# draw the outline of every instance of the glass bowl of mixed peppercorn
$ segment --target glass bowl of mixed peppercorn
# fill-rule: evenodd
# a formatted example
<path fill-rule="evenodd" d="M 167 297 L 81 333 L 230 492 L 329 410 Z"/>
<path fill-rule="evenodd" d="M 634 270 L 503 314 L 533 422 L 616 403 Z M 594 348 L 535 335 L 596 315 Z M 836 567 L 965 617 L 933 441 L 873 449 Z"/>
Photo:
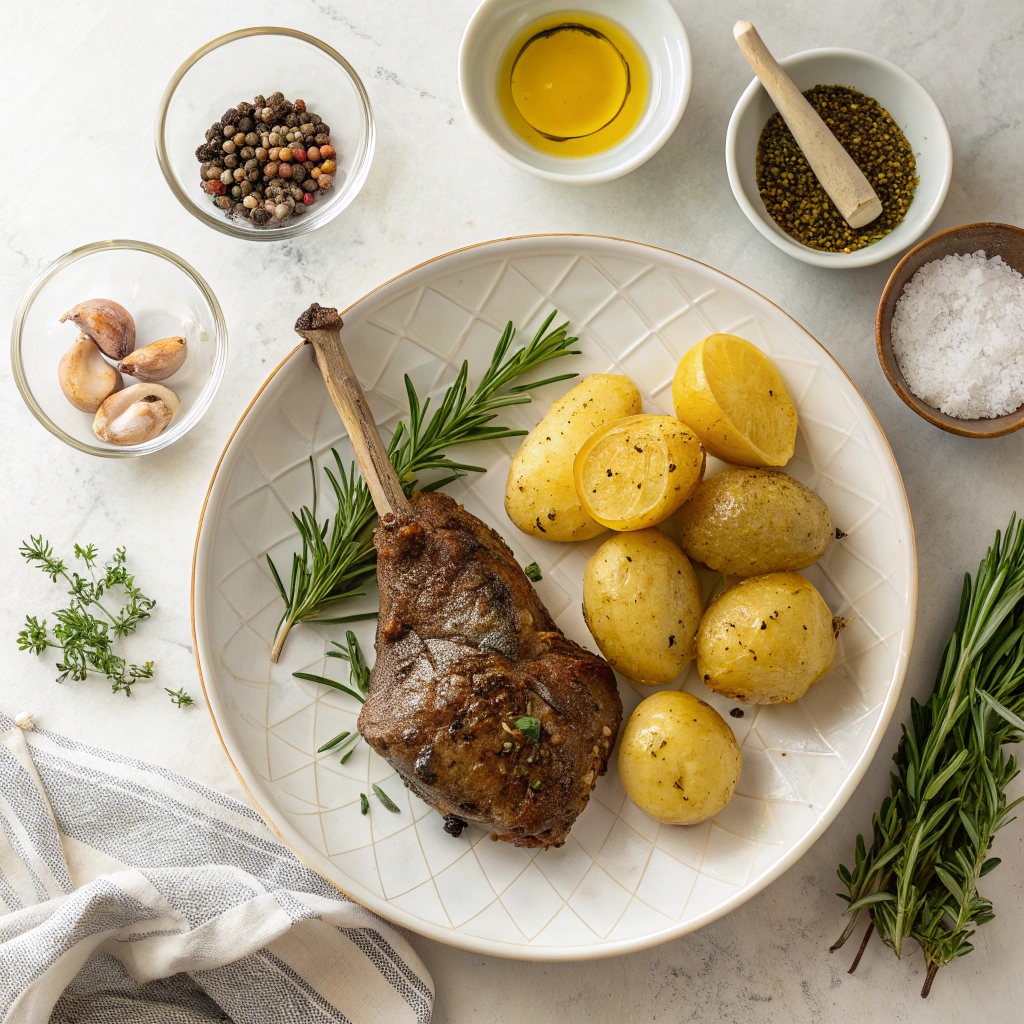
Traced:
<path fill-rule="evenodd" d="M 219 37 L 196 52 L 177 70 L 164 94 L 157 120 L 156 143 L 161 169 L 174 194 L 190 213 L 219 231 L 251 240 L 281 240 L 315 229 L 336 217 L 355 197 L 365 181 L 373 155 L 375 128 L 368 97 L 357 74 L 345 58 L 321 41 L 296 30 L 284 28 L 250 28 Z M 287 72 L 268 73 L 267 68 L 288 68 Z"/>
<path fill-rule="evenodd" d="M 726 154 L 729 179 L 738 204 L 755 227 L 778 248 L 807 263 L 839 269 L 869 265 L 890 258 L 915 243 L 931 225 L 945 198 L 952 172 L 952 144 L 943 116 L 931 96 L 914 78 L 886 60 L 858 51 L 835 48 L 802 52 L 779 62 L 866 176 L 882 202 L 883 212 L 875 221 L 859 229 L 850 228 L 823 189 L 763 87 L 755 78 L 734 108 L 727 133 Z"/>

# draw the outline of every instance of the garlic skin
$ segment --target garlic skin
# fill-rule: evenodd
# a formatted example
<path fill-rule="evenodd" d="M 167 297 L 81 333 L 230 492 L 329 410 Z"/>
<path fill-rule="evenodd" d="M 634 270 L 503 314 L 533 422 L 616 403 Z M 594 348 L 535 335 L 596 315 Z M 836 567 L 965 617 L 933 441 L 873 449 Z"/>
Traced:
<path fill-rule="evenodd" d="M 122 306 L 113 300 L 98 298 L 79 303 L 61 317 L 60 322 L 71 321 L 93 340 L 104 354 L 115 360 L 123 359 L 134 350 L 136 335 L 135 323 L 129 312 Z"/>
<path fill-rule="evenodd" d="M 180 408 L 179 400 L 171 390 L 159 384 L 141 383 L 129 387 L 108 397 L 102 404 L 96 414 L 93 425 L 94 432 L 99 439 L 111 444 L 123 446 L 140 444 L 157 437 L 169 424 Z"/>
<path fill-rule="evenodd" d="M 120 373 L 106 362 L 97 346 L 85 333 L 81 333 L 58 363 L 58 380 L 62 391 L 71 404 L 80 411 L 94 414 L 108 396 L 123 387 L 123 381 Z"/>
<path fill-rule="evenodd" d="M 30 731 L 34 729 L 33 717 L 31 713 L 27 712 L 21 712 L 16 715 L 14 720 L 17 727 L 26 731 Z"/>
<path fill-rule="evenodd" d="M 184 363 L 187 353 L 187 346 L 185 338 L 180 336 L 172 336 L 151 343 L 133 352 L 119 362 L 118 371 L 145 382 L 154 382 L 163 380 L 175 373 Z"/>

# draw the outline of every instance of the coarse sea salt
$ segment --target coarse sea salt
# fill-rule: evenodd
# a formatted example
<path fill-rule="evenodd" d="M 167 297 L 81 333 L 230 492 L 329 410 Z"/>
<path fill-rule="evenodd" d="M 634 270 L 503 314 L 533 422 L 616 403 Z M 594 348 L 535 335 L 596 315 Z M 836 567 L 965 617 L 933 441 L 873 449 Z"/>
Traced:
<path fill-rule="evenodd" d="M 996 255 L 988 259 L 984 250 L 968 254 L 955 254 L 924 264 L 907 283 L 896 305 L 891 324 L 892 352 L 911 392 L 928 404 L 952 417 L 968 419 L 992 418 L 1010 413 L 1024 405 L 1024 277 Z"/>

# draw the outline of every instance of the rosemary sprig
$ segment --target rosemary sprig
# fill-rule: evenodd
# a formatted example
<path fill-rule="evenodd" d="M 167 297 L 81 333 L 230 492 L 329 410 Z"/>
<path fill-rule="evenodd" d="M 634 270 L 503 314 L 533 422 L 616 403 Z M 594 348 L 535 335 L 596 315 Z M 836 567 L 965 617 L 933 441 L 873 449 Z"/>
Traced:
<path fill-rule="evenodd" d="M 578 339 L 568 335 L 566 323 L 550 330 L 556 312 L 551 313 L 528 345 L 508 355 L 516 332 L 510 321 L 501 336 L 488 367 L 474 391 L 469 390 L 467 361 L 463 363 L 454 381 L 430 416 L 430 398 L 421 401 L 408 375 L 405 379 L 410 414 L 408 422 L 399 422 L 387 450 L 407 494 L 412 494 L 424 472 L 443 473 L 420 488 L 434 491 L 471 472 L 483 472 L 483 468 L 451 459 L 445 452 L 460 444 L 518 436 L 527 432 L 494 423 L 502 408 L 531 402 L 530 392 L 548 384 L 576 377 L 572 372 L 512 387 L 513 382 L 552 360 L 579 353 L 572 347 Z M 371 538 L 376 514 L 368 488 L 352 463 L 347 469 L 337 451 L 332 449 L 335 467 L 324 467 L 339 508 L 333 519 L 318 520 L 316 475 L 312 460 L 313 501 L 292 515 L 300 535 L 301 549 L 293 554 L 291 571 L 287 586 L 268 554 L 268 563 L 285 604 L 270 659 L 277 661 L 290 629 L 298 622 L 350 622 L 367 616 L 319 617 L 331 606 L 364 593 L 363 588 L 375 578 L 375 552 Z"/>
<path fill-rule="evenodd" d="M 890 793 L 874 817 L 871 848 L 857 836 L 853 870 L 841 865 L 837 873 L 847 890 L 849 923 L 833 949 L 842 945 L 852 933 L 862 910 L 869 914 L 871 922 L 851 970 L 855 969 L 873 929 L 899 955 L 908 936 L 918 940 L 929 968 L 921 995 L 927 997 L 938 969 L 972 950 L 973 929 L 993 918 L 992 903 L 978 892 L 979 880 L 1000 863 L 988 854 L 996 832 L 1011 821 L 1010 812 L 1024 797 L 1008 804 L 1005 789 L 1018 773 L 1016 762 L 1003 748 L 1024 738 L 1024 522 L 1011 521 L 1003 538 L 998 532 L 973 581 L 966 575 L 956 627 L 947 644 L 934 691 L 925 706 L 911 701 L 911 717 L 895 754 Z"/>
<path fill-rule="evenodd" d="M 352 696 L 361 704 L 365 703 L 370 677 L 370 669 L 366 664 L 358 640 L 353 631 L 349 630 L 346 634 L 346 642 L 344 646 L 334 640 L 330 642 L 339 650 L 327 652 L 327 657 L 339 658 L 349 663 L 349 682 L 353 685 L 348 686 L 322 675 L 297 671 L 292 673 L 294 677 L 332 687 Z M 354 751 L 362 736 L 357 732 L 344 731 L 318 748 L 317 753 L 323 753 L 338 746 L 343 753 L 339 763 L 345 764 Z"/>
<path fill-rule="evenodd" d="M 111 683 L 112 691 L 130 695 L 132 685 L 139 680 L 152 678 L 153 662 L 137 665 L 114 653 L 113 640 L 133 634 L 141 621 L 147 618 L 156 602 L 145 596 L 135 584 L 134 576 L 127 571 L 125 549 L 121 546 L 107 563 L 99 566 L 97 547 L 74 545 L 74 559 L 82 563 L 88 576 L 69 568 L 63 560 L 55 556 L 51 545 L 39 536 L 21 544 L 20 554 L 55 582 L 62 580 L 68 585 L 69 605 L 52 613 L 56 623 L 51 633 L 44 618 L 41 623 L 36 616 L 27 616 L 24 629 L 18 635 L 18 648 L 41 656 L 48 648 L 60 651 L 58 683 L 70 678 L 81 681 L 91 673 L 104 675 Z M 124 604 L 112 610 L 106 606 L 116 588 L 124 594 Z M 186 693 L 179 691 L 170 697 L 179 707 L 192 702 Z"/>

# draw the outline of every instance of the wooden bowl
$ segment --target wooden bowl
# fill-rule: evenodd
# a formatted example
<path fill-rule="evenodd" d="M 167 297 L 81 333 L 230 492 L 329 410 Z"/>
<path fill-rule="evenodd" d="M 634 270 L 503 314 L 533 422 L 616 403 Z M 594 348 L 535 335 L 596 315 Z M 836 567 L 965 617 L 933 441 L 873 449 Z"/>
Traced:
<path fill-rule="evenodd" d="M 1002 223 L 974 223 L 944 230 L 926 239 L 908 252 L 893 271 L 882 293 L 876 316 L 876 341 L 878 357 L 887 379 L 904 403 L 929 422 L 946 431 L 968 437 L 987 438 L 1002 436 L 1024 427 L 1024 405 L 1014 412 L 995 418 L 963 419 L 950 416 L 928 405 L 912 393 L 898 366 L 893 353 L 891 338 L 891 321 L 896 304 L 906 284 L 923 265 L 951 254 L 969 254 L 983 249 L 988 257 L 999 255 L 1010 266 L 1024 275 L 1024 229 Z"/>

